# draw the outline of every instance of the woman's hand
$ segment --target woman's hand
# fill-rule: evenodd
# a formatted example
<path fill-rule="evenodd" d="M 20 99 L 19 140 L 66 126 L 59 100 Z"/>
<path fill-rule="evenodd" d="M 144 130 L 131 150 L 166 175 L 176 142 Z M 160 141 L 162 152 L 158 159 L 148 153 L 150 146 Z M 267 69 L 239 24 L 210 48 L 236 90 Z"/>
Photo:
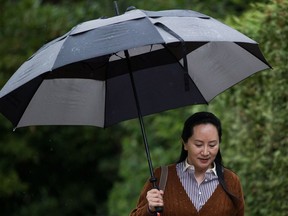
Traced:
<path fill-rule="evenodd" d="M 155 211 L 155 207 L 162 206 L 164 206 L 163 198 L 163 194 L 164 194 L 163 190 L 153 189 L 151 189 L 151 190 L 147 192 L 146 198 L 148 202 L 148 206 L 150 211 L 153 212 Z"/>

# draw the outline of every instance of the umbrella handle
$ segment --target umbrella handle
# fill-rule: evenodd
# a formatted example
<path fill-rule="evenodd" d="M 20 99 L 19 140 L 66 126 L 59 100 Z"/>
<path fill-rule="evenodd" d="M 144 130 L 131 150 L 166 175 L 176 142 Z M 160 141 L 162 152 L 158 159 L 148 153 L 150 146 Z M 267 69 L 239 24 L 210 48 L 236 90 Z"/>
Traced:
<path fill-rule="evenodd" d="M 159 190 L 159 188 L 156 183 L 157 182 L 157 178 L 154 177 L 154 174 L 150 179 L 150 181 L 153 185 L 153 189 L 154 188 Z M 163 206 L 156 206 L 155 209 L 156 213 L 157 211 L 157 216 L 160 216 L 160 213 L 163 212 Z"/>

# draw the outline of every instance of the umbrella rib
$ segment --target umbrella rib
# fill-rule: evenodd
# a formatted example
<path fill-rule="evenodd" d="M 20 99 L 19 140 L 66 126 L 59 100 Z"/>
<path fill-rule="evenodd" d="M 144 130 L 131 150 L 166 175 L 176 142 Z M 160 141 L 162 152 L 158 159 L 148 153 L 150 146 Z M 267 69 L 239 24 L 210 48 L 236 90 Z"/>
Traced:
<path fill-rule="evenodd" d="M 182 54 L 184 66 L 184 72 L 185 70 L 184 77 L 185 91 L 189 91 L 189 80 L 188 67 L 187 58 L 186 53 L 187 55 L 187 50 L 185 42 L 181 36 L 180 38 L 180 36 L 165 25 L 163 23 L 157 22 L 156 21 L 155 25 L 158 26 L 170 34 L 175 37 L 181 42 L 182 48 Z"/>
<path fill-rule="evenodd" d="M 170 34 L 176 38 L 181 42 L 182 48 L 182 54 L 184 66 L 184 71 L 185 71 L 184 75 L 184 79 L 185 91 L 189 91 L 190 89 L 189 85 L 189 81 L 190 77 L 188 71 L 187 54 L 187 49 L 186 44 L 183 38 L 169 28 L 165 25 L 163 23 L 157 22 L 154 24 L 158 26 L 161 28 L 165 31 Z M 195 82 L 194 82 L 196 87 L 202 96 L 205 100 L 207 102 L 205 98 L 199 89 Z M 166 47 L 165 44 L 164 46 Z M 183 67 L 181 64 L 180 65 Z M 168 48 L 167 50 L 169 50 Z"/>
<path fill-rule="evenodd" d="M 273 67 L 268 63 L 263 55 L 259 49 L 258 44 L 245 43 L 241 42 L 235 42 L 235 44 L 236 44 L 244 49 L 248 52 L 255 56 L 260 60 L 271 68 Z M 248 45 L 250 49 L 247 49 L 247 47 Z"/>

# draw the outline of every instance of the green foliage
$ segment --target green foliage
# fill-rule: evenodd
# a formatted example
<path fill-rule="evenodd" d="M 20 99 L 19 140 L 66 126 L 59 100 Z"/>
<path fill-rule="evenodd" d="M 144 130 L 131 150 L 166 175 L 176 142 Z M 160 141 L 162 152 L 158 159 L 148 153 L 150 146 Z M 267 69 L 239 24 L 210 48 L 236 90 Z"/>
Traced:
<path fill-rule="evenodd" d="M 288 51 L 287 47 L 288 23 L 288 1 L 279 1 L 273 0 L 269 5 L 265 4 L 254 4 L 252 9 L 239 18 L 234 20 L 234 25 L 239 27 L 239 30 L 253 38 L 260 43 L 262 49 L 273 69 L 261 72 L 241 83 L 241 87 L 236 86 L 218 97 L 215 106 L 225 125 L 225 130 L 226 138 L 223 143 L 224 151 L 224 158 L 229 167 L 232 167 L 241 177 L 245 194 L 246 202 L 246 215 L 273 215 L 282 216 L 286 215 L 288 210 L 287 199 L 288 186 L 287 182 L 288 174 L 285 170 L 288 170 L 288 159 L 287 155 L 288 151 L 287 128 L 287 101 L 288 97 L 287 90 Z M 227 109 L 228 104 L 232 108 L 221 114 L 221 110 Z"/>
<path fill-rule="evenodd" d="M 15 171 L 9 176 L 5 173 L 1 174 L 2 183 L 9 181 L 10 184 L 1 185 L 0 201 L 5 204 L 5 208 L 1 209 L 3 215 L 15 215 L 19 216 L 32 215 L 93 215 L 94 213 L 101 214 L 106 211 L 105 204 L 109 190 L 115 178 L 115 171 L 118 170 L 118 164 L 110 162 L 119 160 L 120 144 L 114 141 L 120 138 L 120 129 L 116 127 L 104 130 L 91 127 L 31 127 L 26 129 L 22 128 L 16 130 L 15 134 L 6 132 L 6 134 L 15 138 L 23 139 L 23 142 L 16 143 L 2 143 L 1 156 L 2 154 L 1 171 L 3 172 L 7 169 L 11 172 Z M 114 140 L 108 137 L 107 133 L 113 133 Z M 5 164 L 11 162 L 12 160 L 13 164 Z M 16 202 L 18 206 L 15 210 Z"/>

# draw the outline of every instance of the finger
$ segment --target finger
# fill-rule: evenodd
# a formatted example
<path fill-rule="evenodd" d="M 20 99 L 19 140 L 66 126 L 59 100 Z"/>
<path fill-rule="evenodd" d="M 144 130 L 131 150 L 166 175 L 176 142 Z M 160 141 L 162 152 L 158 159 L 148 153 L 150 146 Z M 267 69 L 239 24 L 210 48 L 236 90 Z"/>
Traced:
<path fill-rule="evenodd" d="M 159 190 L 157 189 L 151 189 L 151 190 L 147 192 L 151 193 L 159 193 Z"/>
<path fill-rule="evenodd" d="M 164 206 L 164 202 L 160 200 L 153 202 L 148 202 L 149 209 L 152 211 L 156 211 L 156 209 L 154 208 L 159 207 L 163 207 Z"/>
<path fill-rule="evenodd" d="M 147 194 L 146 198 L 148 202 L 150 207 L 159 206 L 163 206 L 164 202 L 163 204 L 163 198 L 162 194 L 163 192 L 156 190 L 158 191 L 154 191 L 150 190 L 152 191 L 147 192 Z"/>
<path fill-rule="evenodd" d="M 146 193 L 153 194 L 158 194 L 163 195 L 164 193 L 164 191 L 162 190 L 155 189 L 152 189 Z"/>
<path fill-rule="evenodd" d="M 163 197 L 161 196 L 156 195 L 158 196 L 147 196 L 146 198 L 148 202 L 153 203 L 163 203 Z"/>

